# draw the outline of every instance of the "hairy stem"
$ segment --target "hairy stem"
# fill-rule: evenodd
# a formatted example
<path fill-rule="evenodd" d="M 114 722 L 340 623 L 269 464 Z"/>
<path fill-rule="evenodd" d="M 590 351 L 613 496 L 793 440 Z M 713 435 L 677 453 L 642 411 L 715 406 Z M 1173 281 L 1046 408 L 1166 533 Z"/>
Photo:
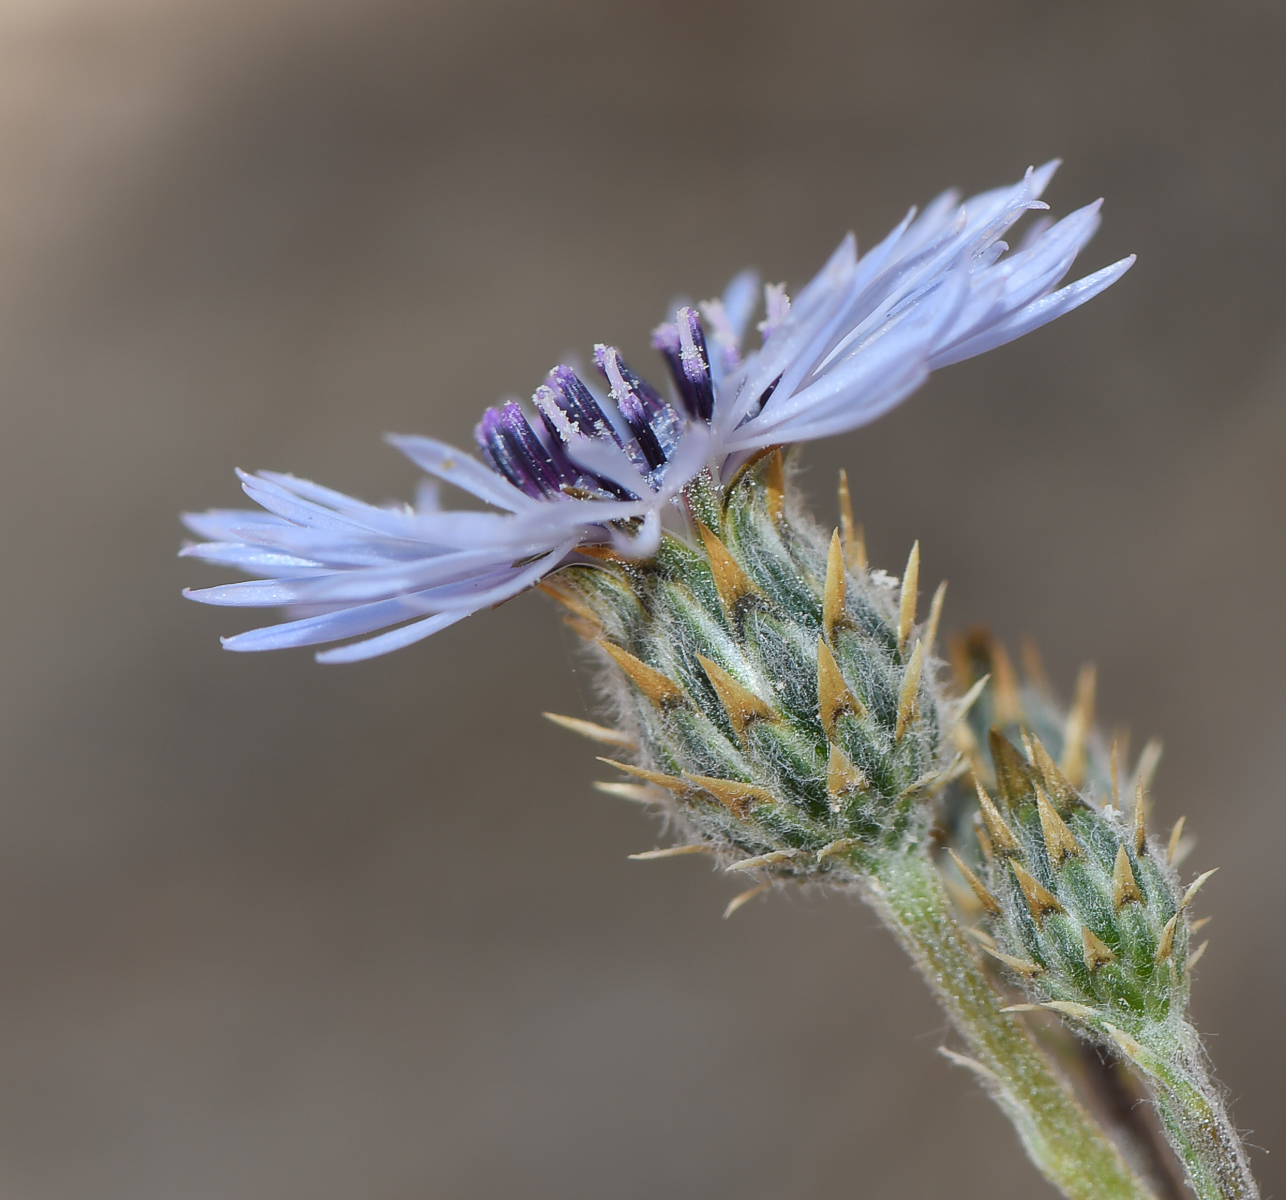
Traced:
<path fill-rule="evenodd" d="M 1257 1200 L 1259 1194 L 1241 1142 L 1229 1118 L 1220 1092 L 1205 1070 L 1205 1057 L 1198 1035 L 1187 1022 L 1179 1021 L 1160 1026 L 1146 1036 L 1147 1046 L 1118 1034 L 1118 1044 L 1149 1084 L 1169 1141 L 1187 1170 L 1189 1181 L 1199 1200 Z"/>
<path fill-rule="evenodd" d="M 1059 1031 L 1076 1049 L 1077 1060 L 1085 1081 L 1101 1111 L 1095 1114 L 1113 1133 L 1118 1142 L 1127 1141 L 1136 1161 L 1143 1167 L 1162 1200 L 1191 1200 L 1186 1171 L 1171 1149 L 1155 1105 L 1139 1073 L 1097 1044 L 1079 1037 L 1064 1024 Z"/>
<path fill-rule="evenodd" d="M 1106 1134 L 1099 1128 L 1026 1031 L 1011 1016 L 1000 1011 L 1002 1002 L 982 973 L 976 957 L 957 924 L 933 863 L 922 849 L 881 853 L 873 863 L 869 901 L 908 951 L 973 1056 L 966 1062 L 980 1075 L 988 1091 L 1011 1119 L 1030 1158 L 1042 1173 L 1071 1200 L 1155 1200 L 1152 1192 L 1130 1169 Z"/>

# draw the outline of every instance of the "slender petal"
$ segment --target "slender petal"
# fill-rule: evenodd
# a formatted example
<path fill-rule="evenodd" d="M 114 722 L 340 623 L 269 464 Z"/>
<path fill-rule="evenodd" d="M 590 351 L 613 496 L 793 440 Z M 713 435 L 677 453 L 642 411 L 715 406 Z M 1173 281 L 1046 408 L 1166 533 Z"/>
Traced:
<path fill-rule="evenodd" d="M 1013 252 L 1003 238 L 1019 219 L 1037 208 L 1058 162 L 1028 171 L 1019 182 L 962 201 L 955 191 L 943 192 L 919 214 L 914 210 L 862 256 L 851 233 L 792 301 L 781 284 L 767 285 L 759 348 L 745 346 L 755 311 L 758 276 L 742 271 L 718 299 L 678 307 L 652 337 L 672 376 L 670 398 L 634 372 L 611 345 L 593 348 L 605 388 L 564 365 L 556 366 L 533 395 L 530 409 L 511 400 L 484 413 L 475 433 L 482 460 L 428 437 L 392 434 L 388 440 L 426 473 L 413 506 L 375 506 L 288 474 L 237 472 L 257 510 L 217 510 L 184 516 L 186 526 L 205 541 L 183 547 L 182 554 L 261 577 L 184 593 L 194 600 L 229 607 L 284 607 L 293 619 L 224 639 L 237 652 L 366 639 L 317 654 L 321 662 L 354 662 L 417 642 L 469 614 L 517 595 L 588 548 L 604 546 L 627 558 L 654 556 L 666 524 L 690 536 L 683 491 L 704 470 L 718 483 L 759 450 L 857 429 L 900 403 L 936 369 L 997 347 L 1070 311 L 1114 283 L 1133 263 L 1132 257 L 1058 288 L 1100 221 L 1098 201 L 1055 221 L 1039 217 Z M 438 494 L 439 482 L 454 485 L 490 507 L 483 512 L 444 509 Z"/>

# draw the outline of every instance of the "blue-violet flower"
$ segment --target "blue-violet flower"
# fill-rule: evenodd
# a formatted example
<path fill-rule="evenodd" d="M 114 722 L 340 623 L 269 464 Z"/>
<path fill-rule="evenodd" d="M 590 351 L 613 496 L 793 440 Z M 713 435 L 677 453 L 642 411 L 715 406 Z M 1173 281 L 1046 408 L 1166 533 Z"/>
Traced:
<path fill-rule="evenodd" d="M 406 646 L 532 586 L 589 547 L 604 546 L 625 557 L 648 558 L 656 552 L 663 525 L 686 529 L 681 493 L 703 471 L 717 485 L 766 448 L 821 438 L 860 427 L 900 403 L 936 369 L 1004 344 L 1075 308 L 1113 283 L 1132 265 L 1132 256 L 1055 291 L 1099 223 L 1099 201 L 1056 222 L 1038 221 L 1013 253 L 1001 238 L 1027 210 L 1047 208 L 1039 199 L 1059 163 L 1028 171 L 1020 182 L 961 201 L 953 190 L 942 194 L 917 216 L 914 208 L 890 234 L 860 257 L 851 233 L 793 301 L 777 284 L 766 287 L 761 347 L 748 353 L 743 343 L 757 302 L 758 282 L 750 271 L 736 277 L 720 299 L 678 310 L 653 335 L 672 376 L 668 397 L 636 375 L 612 346 L 596 346 L 594 360 L 605 387 L 592 385 L 567 366 L 554 367 L 526 410 L 514 401 L 486 411 L 475 433 L 484 462 L 431 438 L 395 435 L 388 440 L 431 476 L 465 490 L 499 511 L 451 511 L 440 508 L 435 485 L 426 482 L 414 507 L 377 507 L 286 474 L 239 472 L 244 490 L 263 510 L 218 510 L 184 516 L 189 528 L 204 539 L 181 552 L 266 578 L 189 591 L 190 598 L 216 605 L 287 608 L 293 619 L 223 639 L 231 651 L 266 650 L 376 636 L 318 653 L 320 662 L 356 661 Z"/>

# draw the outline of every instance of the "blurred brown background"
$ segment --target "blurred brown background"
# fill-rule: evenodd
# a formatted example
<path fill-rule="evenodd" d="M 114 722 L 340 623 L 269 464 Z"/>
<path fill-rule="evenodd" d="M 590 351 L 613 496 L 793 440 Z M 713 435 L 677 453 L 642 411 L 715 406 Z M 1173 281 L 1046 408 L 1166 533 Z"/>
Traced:
<path fill-rule="evenodd" d="M 250 624 L 179 600 L 178 587 L 218 576 L 175 559 L 178 509 L 238 503 L 232 466 L 288 469 L 377 500 L 409 496 L 415 472 L 379 440 L 384 430 L 429 432 L 465 444 L 478 411 L 505 393 L 529 390 L 558 356 L 606 338 L 651 367 L 646 334 L 674 292 L 711 295 L 744 263 L 798 285 L 851 226 L 866 243 L 943 186 L 990 187 L 1055 154 L 1067 159 L 1049 197 L 1060 213 L 1105 193 L 1106 223 L 1083 267 L 1138 251 L 1138 268 L 1092 306 L 1012 347 L 947 371 L 877 427 L 808 450 L 806 481 L 830 521 L 835 469 L 848 465 L 876 561 L 897 570 L 918 535 L 929 584 L 949 576 L 948 622 L 1036 636 L 1065 686 L 1083 658 L 1098 660 L 1104 718 L 1168 741 L 1156 794 L 1163 823 L 1185 813 L 1201 840 L 1190 867 L 1224 866 L 1202 904 L 1216 916 L 1194 1006 L 1251 1141 L 1266 1195 L 1286 1189 L 1283 925 L 1286 419 L 1285 8 L 1278 3 L 634 3 L 399 3 L 385 0 L 6 0 L 0 7 L 0 399 L 5 553 L 0 899 L 0 1195 L 17 1200 L 489 1197 L 1049 1196 L 991 1103 L 935 1053 L 945 1030 L 923 987 L 865 909 L 845 900 L 772 899 L 719 919 L 734 886 L 691 861 L 628 863 L 657 836 L 645 815 L 591 791 L 593 750 L 541 721 L 542 708 L 583 714 L 593 690 L 554 612 L 530 596 L 386 660 L 323 669 L 306 654 L 224 655 L 215 637 Z"/>

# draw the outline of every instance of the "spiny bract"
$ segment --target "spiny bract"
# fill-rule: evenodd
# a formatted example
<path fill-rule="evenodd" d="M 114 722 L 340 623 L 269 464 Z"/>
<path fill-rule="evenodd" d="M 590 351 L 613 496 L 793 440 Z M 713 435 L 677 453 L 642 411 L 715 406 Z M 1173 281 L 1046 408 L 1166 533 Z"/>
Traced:
<path fill-rule="evenodd" d="M 642 563 L 609 558 L 596 567 L 569 567 L 546 586 L 572 610 L 577 629 L 601 648 L 624 741 L 635 747 L 636 763 L 604 760 L 651 787 L 645 795 L 667 804 L 694 841 L 722 854 L 733 867 L 770 867 L 777 875 L 845 880 L 862 871 L 863 852 L 919 840 L 928 824 L 928 803 L 960 763 L 944 735 L 958 714 L 935 683 L 934 641 L 938 604 L 923 625 L 914 624 L 919 552 L 915 547 L 901 581 L 867 569 L 850 521 L 829 540 L 799 511 L 784 487 L 782 458 L 775 453 L 754 463 L 725 490 L 689 490 L 695 535 L 689 542 L 667 534 L 655 561 Z"/>

